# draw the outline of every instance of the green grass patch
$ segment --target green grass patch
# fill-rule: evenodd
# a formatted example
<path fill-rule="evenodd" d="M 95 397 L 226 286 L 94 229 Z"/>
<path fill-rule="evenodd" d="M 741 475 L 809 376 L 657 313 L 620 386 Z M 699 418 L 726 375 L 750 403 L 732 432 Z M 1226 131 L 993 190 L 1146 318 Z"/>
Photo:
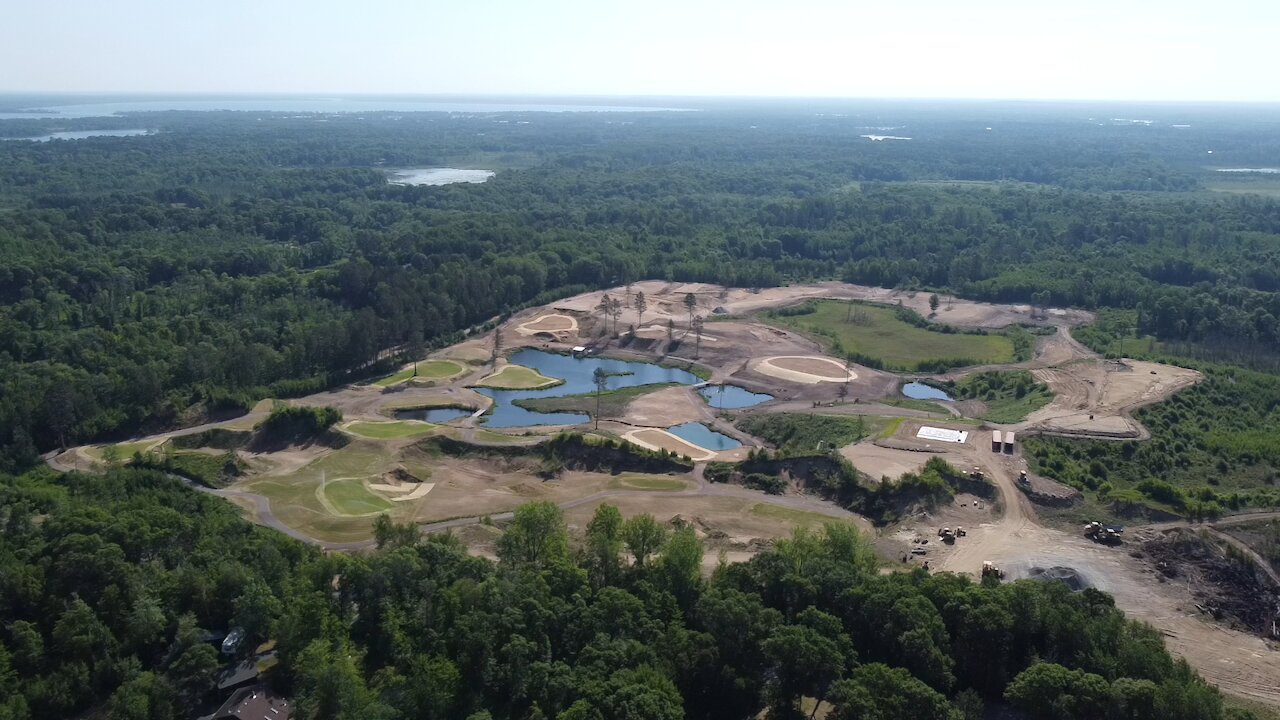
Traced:
<path fill-rule="evenodd" d="M 417 362 L 416 369 L 412 365 L 398 372 L 375 381 L 371 384 L 381 387 L 385 387 L 409 380 L 416 377 L 434 380 L 449 378 L 462 374 L 466 369 L 460 364 L 449 360 L 428 360 Z"/>
<path fill-rule="evenodd" d="M 814 300 L 795 307 L 766 313 L 769 322 L 824 338 L 834 354 L 852 357 L 862 364 L 891 370 L 914 371 L 936 371 L 947 368 L 979 364 L 1011 362 L 1016 358 L 1015 342 L 1007 335 L 999 333 L 974 333 L 957 331 L 946 326 L 930 323 L 915 313 L 905 309 L 834 300 Z"/>
<path fill-rule="evenodd" d="M 362 515 L 379 512 L 388 509 L 392 506 L 389 501 L 374 494 L 364 487 L 362 483 L 356 480 L 344 479 L 326 482 L 323 491 L 328 502 L 342 514 L 351 515 Z"/>
<path fill-rule="evenodd" d="M 832 523 L 842 523 L 846 522 L 839 519 L 818 513 L 790 508 L 767 503 L 758 503 L 751 508 L 750 513 L 754 516 L 761 518 L 785 522 L 796 526 L 807 527 L 814 527 Z"/>
<path fill-rule="evenodd" d="M 389 440 L 430 434 L 436 430 L 437 426 L 432 424 L 414 421 L 374 422 L 367 422 L 360 421 L 351 423 L 345 427 L 347 432 L 371 439 Z"/>
<path fill-rule="evenodd" d="M 885 405 L 907 409 L 912 409 L 921 411 L 946 415 L 950 415 L 944 407 L 933 401 L 910 398 L 889 398 L 879 401 Z"/>
<path fill-rule="evenodd" d="M 877 439 L 885 439 L 891 437 L 896 434 L 906 419 L 905 417 L 898 417 L 894 418 L 888 418 L 888 420 L 876 436 Z"/>
<path fill-rule="evenodd" d="M 1025 419 L 1027 415 L 1049 404 L 1054 397 L 1047 385 L 1036 382 L 1029 371 L 993 372 L 975 373 L 956 382 L 935 383 L 958 400 L 980 399 L 988 409 L 979 418 L 996 423 L 1015 423 Z"/>
<path fill-rule="evenodd" d="M 710 380 L 713 375 L 713 371 L 709 368 L 693 362 L 667 357 L 658 364 L 662 367 L 672 368 L 686 371 L 696 376 L 705 382 Z"/>
<path fill-rule="evenodd" d="M 861 416 L 840 416 L 799 413 L 745 414 L 735 423 L 738 428 L 770 443 L 785 455 L 804 455 L 845 446 L 865 438 L 871 431 L 865 418 Z"/>
<path fill-rule="evenodd" d="M 518 365 L 510 364 L 505 366 L 499 371 L 480 380 L 477 385 L 482 387 L 511 390 L 540 389 L 552 387 L 563 384 L 563 380 L 545 376 L 534 369 Z"/>
<path fill-rule="evenodd" d="M 595 416 L 597 399 L 595 392 L 557 397 L 520 399 L 512 402 L 517 406 L 536 412 L 576 412 L 585 413 Z M 602 392 L 599 396 L 600 417 L 619 417 L 623 415 L 626 407 L 632 400 L 652 392 L 672 387 L 678 387 L 679 383 L 660 383 L 628 387 Z"/>
<path fill-rule="evenodd" d="M 688 481 L 674 476 L 636 473 L 623 473 L 612 480 L 609 486 L 616 489 L 622 489 L 652 491 L 677 491 L 687 489 Z"/>

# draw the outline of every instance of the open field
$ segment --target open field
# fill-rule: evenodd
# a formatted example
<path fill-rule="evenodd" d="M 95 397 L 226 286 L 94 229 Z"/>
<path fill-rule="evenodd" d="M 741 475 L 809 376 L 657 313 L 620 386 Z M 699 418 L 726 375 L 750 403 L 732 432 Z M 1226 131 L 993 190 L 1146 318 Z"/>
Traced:
<path fill-rule="evenodd" d="M 381 422 L 358 421 L 345 424 L 344 429 L 348 432 L 365 438 L 387 440 L 426 435 L 435 432 L 438 426 L 427 423 L 415 421 L 401 421 Z"/>
<path fill-rule="evenodd" d="M 857 373 L 846 369 L 844 364 L 836 359 L 817 356 L 776 356 L 761 359 L 753 365 L 752 369 L 759 373 L 787 381 L 808 384 L 828 382 L 842 383 L 857 380 Z"/>
<path fill-rule="evenodd" d="M 539 389 L 552 387 L 564 383 L 559 379 L 547 377 L 533 369 L 508 363 L 496 372 L 481 379 L 476 385 L 493 389 L 514 390 Z"/>
<path fill-rule="evenodd" d="M 677 491 L 687 489 L 690 484 L 686 479 L 676 476 L 633 473 L 624 473 L 615 477 L 610 486 L 619 489 L 655 491 Z"/>
<path fill-rule="evenodd" d="M 814 334 L 834 342 L 845 352 L 875 359 L 888 368 L 914 369 L 921 364 L 939 360 L 964 359 L 970 364 L 1005 363 L 1014 360 L 1013 342 L 1001 334 L 975 335 L 939 332 L 915 326 L 900 319 L 892 308 L 830 300 L 820 300 L 813 303 L 813 312 L 802 314 L 774 314 L 768 322 Z"/>

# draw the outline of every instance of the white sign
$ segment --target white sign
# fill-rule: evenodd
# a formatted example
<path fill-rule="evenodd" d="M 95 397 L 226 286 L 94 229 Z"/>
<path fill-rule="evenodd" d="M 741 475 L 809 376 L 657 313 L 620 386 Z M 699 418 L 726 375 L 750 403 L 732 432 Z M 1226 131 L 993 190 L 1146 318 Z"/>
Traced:
<path fill-rule="evenodd" d="M 925 426 L 922 426 L 917 433 L 917 438 L 955 443 L 963 443 L 967 441 L 968 431 L 963 431 Z"/>

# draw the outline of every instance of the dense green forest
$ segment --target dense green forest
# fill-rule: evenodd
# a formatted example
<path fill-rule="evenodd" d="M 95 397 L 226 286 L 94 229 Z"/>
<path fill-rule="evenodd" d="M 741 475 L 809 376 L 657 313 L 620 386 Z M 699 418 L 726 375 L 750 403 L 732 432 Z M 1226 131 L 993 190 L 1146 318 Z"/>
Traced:
<path fill-rule="evenodd" d="M 272 681 L 294 697 L 294 715 L 302 720 L 484 719 L 641 720 L 751 717 L 767 707 L 771 718 L 801 718 L 801 698 L 821 698 L 841 720 L 977 720 L 989 704 L 1011 705 L 1032 717 L 1178 720 L 1251 717 L 1224 706 L 1218 692 L 1169 655 L 1157 630 L 1125 620 L 1107 595 L 1091 590 L 1074 594 L 1057 583 L 978 584 L 952 574 L 879 574 L 871 547 L 848 525 L 797 534 L 747 563 L 723 566 L 709 580 L 701 574 L 703 550 L 692 526 L 667 527 L 642 514 L 625 520 L 615 507 L 602 504 L 580 538 L 571 539 L 559 510 L 550 504 L 523 505 L 499 542 L 497 562 L 470 556 L 451 535 L 423 537 L 412 527 L 378 523 L 379 550 L 366 555 L 326 555 L 240 519 L 232 505 L 197 493 L 158 471 L 119 467 L 100 477 L 45 471 L 0 480 L 0 716 L 9 720 L 76 716 L 94 710 L 113 720 L 177 720 L 201 702 L 223 662 L 208 635 L 234 624 L 247 629 L 246 649 L 273 638 L 279 662 Z"/>
<path fill-rule="evenodd" d="M 1259 197 L 1201 193 L 1208 144 L 1217 164 L 1280 165 L 1275 118 L 1260 113 L 1157 107 L 1169 125 L 1101 121 L 1115 110 L 1077 106 L 873 104 L 842 114 L 793 105 L 711 104 L 698 113 L 469 115 L 376 113 L 317 117 L 266 113 L 156 113 L 114 118 L 0 120 L 0 138 L 67 129 L 144 126 L 153 135 L 46 142 L 0 141 L 0 463 L 15 470 L 65 442 L 124 435 L 238 411 L 256 397 L 301 395 L 387 366 L 389 354 L 447 342 L 458 332 L 529 303 L 643 277 L 760 286 L 813 278 L 951 290 L 974 298 L 1134 309 L 1142 330 L 1164 341 L 1272 355 L 1280 341 L 1280 202 Z M 483 185 L 408 187 L 387 184 L 385 168 L 446 164 L 496 169 L 498 175 Z M 873 142 L 860 136 L 882 126 L 904 126 L 912 141 Z"/>

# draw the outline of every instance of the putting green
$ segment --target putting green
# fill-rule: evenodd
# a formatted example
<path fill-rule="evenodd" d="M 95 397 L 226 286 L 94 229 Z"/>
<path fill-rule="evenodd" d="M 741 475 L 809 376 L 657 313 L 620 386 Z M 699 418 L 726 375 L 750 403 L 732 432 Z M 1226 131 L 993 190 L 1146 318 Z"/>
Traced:
<path fill-rule="evenodd" d="M 345 430 L 353 434 L 372 439 L 388 440 L 429 434 L 435 431 L 438 426 L 428 423 L 412 421 L 378 422 L 355 421 L 345 426 Z"/>
<path fill-rule="evenodd" d="M 348 515 L 365 515 L 391 509 L 391 503 L 367 490 L 362 483 L 355 480 L 343 479 L 328 482 L 323 487 L 325 498 L 331 506 L 341 514 Z"/>
<path fill-rule="evenodd" d="M 426 360 L 417 363 L 417 372 L 416 377 L 434 380 L 449 378 L 462 374 L 466 369 L 459 363 L 448 360 Z M 410 366 L 398 372 L 373 382 L 376 386 L 385 387 L 409 380 L 415 376 L 414 367 Z"/>
<path fill-rule="evenodd" d="M 545 376 L 533 369 L 518 365 L 506 365 L 499 371 L 480 380 L 478 385 L 483 387 L 514 390 L 537 389 L 552 387 L 563 383 L 563 380 Z"/>

